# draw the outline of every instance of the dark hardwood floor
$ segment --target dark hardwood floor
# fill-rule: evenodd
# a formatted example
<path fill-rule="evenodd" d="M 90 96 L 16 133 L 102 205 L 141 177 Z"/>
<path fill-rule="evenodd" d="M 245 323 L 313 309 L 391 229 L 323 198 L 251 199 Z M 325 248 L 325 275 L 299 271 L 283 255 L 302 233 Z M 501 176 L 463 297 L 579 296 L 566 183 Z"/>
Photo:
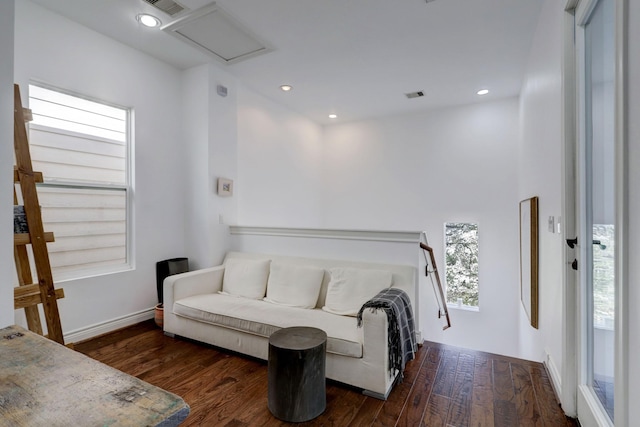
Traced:
<path fill-rule="evenodd" d="M 387 401 L 366 397 L 357 390 L 329 381 L 327 385 L 327 409 L 321 416 L 302 425 L 335 426 L 522 426 L 578 426 L 575 421 L 565 417 L 557 402 L 547 374 L 542 364 L 485 353 L 425 342 L 414 360 L 408 363 L 403 382 L 395 387 Z M 267 366 L 265 362 L 233 354 L 191 341 L 167 337 L 151 320 L 76 345 L 74 349 L 102 362 L 181 396 L 191 406 L 191 413 L 182 426 L 278 426 L 289 425 L 274 418 L 267 408 Z"/>

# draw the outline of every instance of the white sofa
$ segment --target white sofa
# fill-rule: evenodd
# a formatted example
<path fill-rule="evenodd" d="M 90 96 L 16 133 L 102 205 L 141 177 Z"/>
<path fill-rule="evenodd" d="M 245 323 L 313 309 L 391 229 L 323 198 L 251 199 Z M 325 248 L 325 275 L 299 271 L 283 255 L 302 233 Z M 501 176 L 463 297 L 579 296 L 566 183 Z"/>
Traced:
<path fill-rule="evenodd" d="M 282 327 L 307 326 L 320 328 L 327 333 L 326 377 L 362 389 L 365 394 L 385 400 L 393 386 L 398 373 L 389 373 L 387 317 L 384 311 L 366 309 L 363 314 L 363 325 L 358 329 L 355 314 L 363 302 L 389 285 L 404 290 L 415 308 L 416 270 L 411 266 L 332 260 L 237 252 L 229 252 L 222 265 L 166 277 L 164 284 L 164 330 L 166 334 L 185 337 L 262 359 L 268 359 L 268 336 Z M 263 281 L 266 289 L 258 289 Z"/>

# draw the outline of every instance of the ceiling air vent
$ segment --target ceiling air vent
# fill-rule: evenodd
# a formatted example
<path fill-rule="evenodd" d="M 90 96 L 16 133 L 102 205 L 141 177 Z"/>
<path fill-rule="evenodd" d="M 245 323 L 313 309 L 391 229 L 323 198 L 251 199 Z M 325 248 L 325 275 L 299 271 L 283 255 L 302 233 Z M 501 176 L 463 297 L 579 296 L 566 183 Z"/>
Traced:
<path fill-rule="evenodd" d="M 142 0 L 149 4 L 150 4 L 165 13 L 171 16 L 177 15 L 181 12 L 186 9 L 185 7 L 172 0 Z"/>
<path fill-rule="evenodd" d="M 176 37 L 218 60 L 226 64 L 232 64 L 272 50 L 269 46 L 229 14 L 214 3 L 191 12 L 164 26 L 162 30 Z"/>
<path fill-rule="evenodd" d="M 415 91 L 417 92 L 405 93 L 405 96 L 409 99 L 421 97 L 425 96 L 423 91 Z"/>

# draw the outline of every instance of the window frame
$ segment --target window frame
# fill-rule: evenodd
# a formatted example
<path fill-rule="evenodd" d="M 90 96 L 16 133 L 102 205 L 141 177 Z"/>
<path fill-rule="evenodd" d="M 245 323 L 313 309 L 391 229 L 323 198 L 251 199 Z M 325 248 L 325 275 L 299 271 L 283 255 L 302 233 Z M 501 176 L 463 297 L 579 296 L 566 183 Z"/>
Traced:
<path fill-rule="evenodd" d="M 480 221 L 445 221 L 443 225 L 443 257 L 444 273 L 445 301 L 448 308 L 465 310 L 477 312 L 480 311 L 480 241 Z M 447 257 L 447 226 L 450 224 L 471 224 L 476 226 L 476 237 L 478 265 L 476 292 L 478 302 L 477 306 L 452 302 L 449 301 L 449 281 L 447 277 L 448 270 Z"/>
<path fill-rule="evenodd" d="M 53 273 L 55 282 L 67 282 L 127 271 L 135 270 L 134 247 L 134 213 L 133 199 L 134 187 L 134 164 L 133 160 L 134 146 L 134 109 L 98 98 L 35 80 L 29 80 L 28 100 L 31 99 L 31 86 L 35 86 L 52 91 L 123 110 L 126 116 L 125 147 L 125 160 L 124 164 L 125 170 L 124 184 L 115 183 L 79 182 L 58 179 L 48 181 L 44 175 L 44 182 L 36 184 L 38 188 L 84 189 L 102 191 L 124 191 L 125 195 L 125 261 L 122 263 L 73 269 L 68 271 Z M 30 122 L 28 128 L 29 132 L 33 129 L 39 131 L 50 132 L 65 136 L 84 138 L 88 138 L 96 140 L 113 141 L 107 138 L 43 125 Z"/>

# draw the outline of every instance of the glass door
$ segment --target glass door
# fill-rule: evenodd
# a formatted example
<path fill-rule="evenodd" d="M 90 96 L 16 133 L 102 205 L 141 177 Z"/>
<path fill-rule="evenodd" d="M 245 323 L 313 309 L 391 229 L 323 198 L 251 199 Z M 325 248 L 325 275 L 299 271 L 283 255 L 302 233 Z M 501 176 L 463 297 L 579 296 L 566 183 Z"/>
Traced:
<path fill-rule="evenodd" d="M 580 335 L 578 416 L 582 419 L 589 412 L 589 418 L 594 417 L 600 425 L 612 424 L 614 420 L 615 316 L 615 248 L 616 208 L 615 196 L 616 184 L 615 159 L 616 148 L 615 120 L 615 0 L 580 1 L 577 11 L 577 56 L 579 111 L 578 207 L 579 287 L 579 319 Z"/>
<path fill-rule="evenodd" d="M 615 259 L 614 241 L 615 231 L 615 187 L 614 66 L 615 61 L 614 20 L 615 0 L 599 0 L 585 29 L 585 38 L 588 55 L 586 66 L 588 70 L 586 82 L 588 116 L 587 160 L 589 164 L 586 169 L 590 198 L 585 233 L 586 241 L 593 244 L 586 245 L 589 273 L 586 285 L 592 304 L 588 313 L 592 347 L 587 350 L 592 361 L 591 384 L 599 400 L 613 421 L 614 383 L 614 335 L 615 297 L 614 277 Z"/>

